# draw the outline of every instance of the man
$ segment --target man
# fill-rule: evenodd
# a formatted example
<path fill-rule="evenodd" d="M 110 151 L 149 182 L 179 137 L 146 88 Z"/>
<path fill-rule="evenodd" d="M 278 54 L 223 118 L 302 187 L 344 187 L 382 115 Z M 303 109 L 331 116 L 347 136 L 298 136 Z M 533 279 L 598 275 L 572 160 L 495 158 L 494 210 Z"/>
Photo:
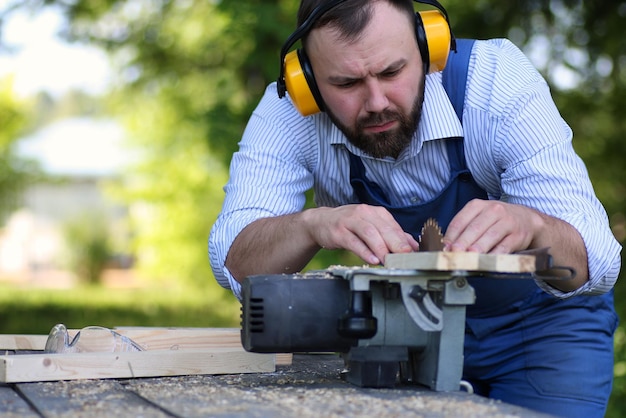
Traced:
<path fill-rule="evenodd" d="M 223 210 L 212 231 L 209 246 L 212 267 L 218 282 L 240 296 L 240 281 L 252 274 L 293 273 L 301 270 L 320 248 L 350 250 L 369 264 L 381 264 L 386 254 L 418 251 L 416 219 L 443 219 L 445 251 L 505 253 L 548 246 L 556 265 L 573 267 L 577 273 L 574 280 L 474 281 L 478 302 L 468 308 L 464 376 L 479 394 L 561 416 L 603 416 L 612 385 L 613 333 L 617 324 L 611 290 L 619 274 L 621 248 L 611 233 L 605 211 L 596 198 L 585 167 L 571 146 L 572 131 L 558 114 L 545 81 L 516 47 L 506 40 L 475 41 L 470 57 L 462 122 L 458 118 L 443 87 L 441 72 L 434 69 L 419 39 L 421 20 L 415 18 L 412 0 L 346 0 L 325 8 L 322 0 L 302 0 L 298 17 L 302 40 L 302 58 L 312 72 L 307 79 L 323 112 L 303 117 L 298 110 L 294 92 L 281 99 L 272 83 L 249 121 L 238 151 L 233 157 Z M 317 207 L 303 210 L 306 190 L 314 188 Z M 452 204 L 438 204 L 444 198 L 453 200 Z"/>

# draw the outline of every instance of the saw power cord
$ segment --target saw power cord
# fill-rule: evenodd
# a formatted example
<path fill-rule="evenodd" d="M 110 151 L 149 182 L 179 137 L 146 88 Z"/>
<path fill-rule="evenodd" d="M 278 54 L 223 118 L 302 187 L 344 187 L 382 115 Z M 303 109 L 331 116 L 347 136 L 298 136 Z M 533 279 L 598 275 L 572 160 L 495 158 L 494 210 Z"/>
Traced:
<path fill-rule="evenodd" d="M 463 380 L 461 380 L 460 383 L 460 387 L 470 394 L 474 394 L 474 390 L 473 387 L 470 382 Z"/>

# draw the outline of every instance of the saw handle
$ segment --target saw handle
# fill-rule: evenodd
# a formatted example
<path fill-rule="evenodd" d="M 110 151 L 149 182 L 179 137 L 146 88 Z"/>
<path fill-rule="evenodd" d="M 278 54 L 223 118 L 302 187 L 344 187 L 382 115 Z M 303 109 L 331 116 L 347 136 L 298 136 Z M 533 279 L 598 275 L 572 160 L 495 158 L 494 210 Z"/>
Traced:
<path fill-rule="evenodd" d="M 548 270 L 537 271 L 533 274 L 534 278 L 545 281 L 548 280 L 561 280 L 559 281 L 568 280 L 573 280 L 576 276 L 576 270 L 570 267 L 562 266 L 551 266 Z M 563 271 L 568 274 L 562 275 L 558 275 L 554 274 L 549 276 L 548 273 L 555 271 Z"/>

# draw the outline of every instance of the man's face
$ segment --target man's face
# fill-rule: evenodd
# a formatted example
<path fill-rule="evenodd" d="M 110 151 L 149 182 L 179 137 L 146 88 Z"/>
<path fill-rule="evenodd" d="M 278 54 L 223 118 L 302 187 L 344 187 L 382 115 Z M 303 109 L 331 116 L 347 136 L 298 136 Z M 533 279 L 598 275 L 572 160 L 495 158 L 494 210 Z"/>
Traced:
<path fill-rule="evenodd" d="M 412 24 L 406 16 L 385 2 L 376 2 L 374 6 L 374 17 L 357 40 L 349 42 L 341 38 L 333 28 L 325 27 L 313 30 L 308 39 L 307 50 L 320 92 L 324 99 L 326 111 L 331 119 L 353 144 L 372 156 L 379 158 L 387 156 L 397 158 L 401 151 L 409 144 L 420 119 L 424 85 L 424 71 Z"/>

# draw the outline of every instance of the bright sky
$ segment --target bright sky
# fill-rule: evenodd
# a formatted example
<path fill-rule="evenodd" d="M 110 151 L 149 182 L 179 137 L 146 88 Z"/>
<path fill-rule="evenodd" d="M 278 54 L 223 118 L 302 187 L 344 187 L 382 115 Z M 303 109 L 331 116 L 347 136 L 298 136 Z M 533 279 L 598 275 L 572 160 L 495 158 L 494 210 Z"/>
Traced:
<path fill-rule="evenodd" d="M 59 95 L 71 88 L 80 88 L 88 92 L 99 93 L 105 89 L 110 78 L 110 68 L 104 52 L 92 47 L 64 43 L 56 35 L 64 23 L 61 15 L 52 8 L 46 8 L 43 12 L 36 15 L 30 15 L 23 12 L 12 14 L 3 28 L 3 42 L 15 50 L 9 55 L 6 50 L 0 48 L 0 78 L 12 73 L 15 78 L 15 90 L 20 95 L 28 95 L 44 89 L 54 95 Z"/>
<path fill-rule="evenodd" d="M 21 140 L 18 144 L 18 151 L 21 155 L 39 160 L 44 171 L 51 174 L 72 175 L 109 175 L 121 169 L 126 165 L 132 162 L 131 151 L 124 148 L 124 131 L 120 126 L 112 121 L 86 118 L 71 118 L 59 121 Z"/>
<path fill-rule="evenodd" d="M 106 91 L 110 70 L 105 52 L 95 48 L 65 43 L 56 36 L 64 23 L 61 15 L 51 8 L 47 9 L 38 15 L 13 14 L 3 29 L 3 42 L 15 50 L 13 54 L 7 54 L 6 50 L 0 50 L 0 79 L 10 75 L 14 76 L 14 88 L 17 94 L 26 97 L 44 89 L 56 97 L 73 88 L 96 94 Z M 43 129 L 18 143 L 18 152 L 25 156 L 38 159 L 46 172 L 57 174 L 85 174 L 100 175 L 112 173 L 128 162 L 128 153 L 122 150 L 123 131 L 119 126 L 110 121 L 75 118 L 63 120 Z"/>

